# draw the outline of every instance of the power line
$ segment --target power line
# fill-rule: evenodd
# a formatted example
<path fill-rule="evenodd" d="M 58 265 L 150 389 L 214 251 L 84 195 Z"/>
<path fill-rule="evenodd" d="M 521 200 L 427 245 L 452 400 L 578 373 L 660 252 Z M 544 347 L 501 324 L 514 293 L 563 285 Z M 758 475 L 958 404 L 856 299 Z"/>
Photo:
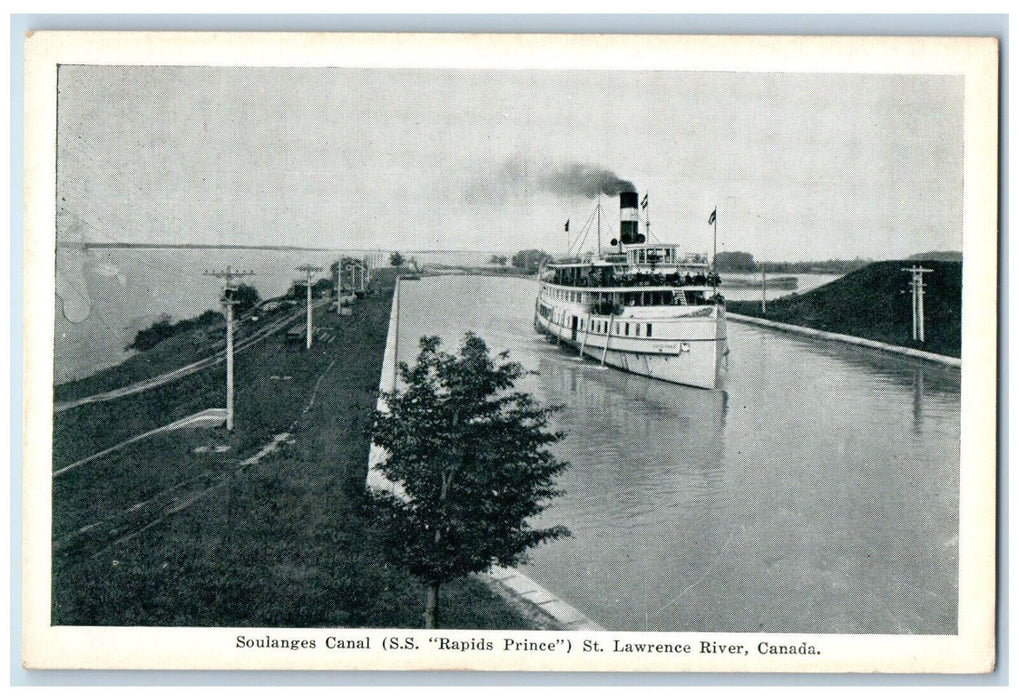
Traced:
<path fill-rule="evenodd" d="M 922 265 L 916 265 L 910 268 L 901 268 L 902 271 L 910 272 L 912 276 L 910 283 L 912 295 L 912 339 L 921 343 L 925 342 L 924 290 L 927 285 L 923 282 L 923 274 L 934 270 L 923 268 Z"/>
<path fill-rule="evenodd" d="M 311 278 L 312 274 L 322 270 L 322 267 L 305 264 L 294 268 L 298 271 L 305 272 L 306 276 L 307 308 L 306 331 L 306 349 L 310 349 L 312 344 L 312 309 Z"/>
<path fill-rule="evenodd" d="M 205 270 L 204 275 L 215 277 L 224 281 L 224 292 L 221 300 L 226 317 L 227 329 L 226 363 L 227 379 L 227 392 L 226 397 L 227 409 L 226 429 L 232 432 L 234 424 L 233 330 L 234 325 L 233 306 L 238 302 L 232 297 L 237 288 L 234 284 L 234 280 L 243 277 L 254 275 L 253 271 L 232 270 L 229 266 L 225 270 L 209 272 Z"/>

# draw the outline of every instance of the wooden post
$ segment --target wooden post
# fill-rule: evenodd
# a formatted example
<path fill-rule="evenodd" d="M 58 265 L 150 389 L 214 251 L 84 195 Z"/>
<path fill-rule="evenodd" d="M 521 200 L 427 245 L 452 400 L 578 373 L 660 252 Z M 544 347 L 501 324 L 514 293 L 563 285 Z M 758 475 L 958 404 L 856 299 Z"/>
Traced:
<path fill-rule="evenodd" d="M 233 311 L 233 302 L 225 303 L 226 309 L 227 333 L 226 362 L 227 383 L 226 390 L 226 400 L 227 406 L 226 427 L 227 431 L 232 431 L 234 426 L 234 384 L 233 337 L 234 322 Z"/>
<path fill-rule="evenodd" d="M 234 279 L 256 274 L 252 271 L 235 271 L 228 266 L 225 270 L 214 272 L 205 271 L 205 275 L 224 280 L 224 292 L 221 300 L 225 310 L 227 338 L 226 343 L 226 370 L 227 376 L 226 399 L 227 407 L 226 428 L 228 432 L 232 431 L 234 426 L 234 396 L 233 357 L 233 333 L 234 323 L 233 306 L 236 302 L 233 297 L 233 293 L 238 289 L 234 285 Z"/>
<path fill-rule="evenodd" d="M 399 323 L 400 313 L 399 309 L 400 277 L 398 274 L 396 281 L 394 291 L 395 298 L 394 339 L 393 371 L 392 386 L 392 392 L 395 393 L 397 386 L 397 382 L 399 359 L 398 353 L 399 331 Z"/>
<path fill-rule="evenodd" d="M 912 276 L 910 282 L 912 301 L 912 340 L 925 343 L 925 329 L 924 306 L 923 300 L 925 284 L 922 277 L 925 272 L 933 272 L 932 269 L 924 268 L 920 265 L 916 265 L 910 268 L 901 268 L 902 271 L 910 272 Z"/>
<path fill-rule="evenodd" d="M 312 296 L 311 292 L 310 275 L 306 287 L 306 304 L 307 308 L 306 327 L 306 349 L 310 349 L 312 344 Z"/>
<path fill-rule="evenodd" d="M 305 272 L 306 276 L 305 282 L 307 294 L 306 341 L 306 349 L 310 349 L 312 345 L 312 296 L 311 292 L 312 280 L 312 273 L 322 270 L 321 267 L 309 265 L 306 264 L 295 268 L 299 271 Z"/>

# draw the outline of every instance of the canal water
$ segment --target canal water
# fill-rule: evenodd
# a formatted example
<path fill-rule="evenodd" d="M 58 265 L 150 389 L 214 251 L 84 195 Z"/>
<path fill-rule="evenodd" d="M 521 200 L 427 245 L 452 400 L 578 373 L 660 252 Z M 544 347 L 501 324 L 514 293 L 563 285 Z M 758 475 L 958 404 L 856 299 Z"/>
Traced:
<path fill-rule="evenodd" d="M 534 372 L 519 384 L 544 403 L 563 405 L 554 425 L 567 433 L 555 451 L 572 465 L 559 482 L 566 492 L 540 518 L 540 524 L 564 523 L 574 536 L 534 549 L 524 572 L 609 630 L 812 633 L 954 634 L 957 630 L 960 372 L 836 343 L 824 343 L 729 322 L 730 372 L 726 391 L 690 389 L 599 367 L 537 336 L 531 327 L 536 286 L 533 280 L 478 277 L 441 277 L 401 283 L 399 359 L 412 362 L 420 335 L 439 335 L 451 351 L 469 329 Z"/>

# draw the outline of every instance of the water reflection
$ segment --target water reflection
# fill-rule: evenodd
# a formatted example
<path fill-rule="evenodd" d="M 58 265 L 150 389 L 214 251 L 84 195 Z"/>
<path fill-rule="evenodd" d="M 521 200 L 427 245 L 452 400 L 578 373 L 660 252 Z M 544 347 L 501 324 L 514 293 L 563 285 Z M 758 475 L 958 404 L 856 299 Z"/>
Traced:
<path fill-rule="evenodd" d="M 605 625 L 617 629 L 675 629 L 673 601 L 679 585 L 687 586 L 704 574 L 704 559 L 719 554 L 730 534 L 723 518 L 730 494 L 723 471 L 727 394 L 671 385 L 645 377 L 600 368 L 593 362 L 580 363 L 549 345 L 539 361 L 540 395 L 547 401 L 568 407 L 557 415 L 557 427 L 567 435 L 556 451 L 575 466 L 560 479 L 566 494 L 540 518 L 544 523 L 566 522 L 573 532 L 573 538 L 544 547 L 534 553 L 528 572 L 570 600 L 588 600 L 586 611 Z M 592 592 L 592 580 L 612 583 Z"/>
<path fill-rule="evenodd" d="M 439 332 L 450 345 L 472 329 L 536 373 L 519 386 L 548 404 L 563 405 L 554 426 L 567 434 L 556 450 L 573 465 L 560 479 L 566 494 L 541 516 L 541 522 L 567 524 L 574 536 L 536 549 L 526 570 L 534 578 L 609 629 L 749 632 L 952 633 L 956 630 L 958 564 L 959 372 L 844 345 L 817 342 L 736 323 L 729 326 L 730 374 L 726 393 L 691 389 L 597 366 L 540 339 L 530 327 L 535 288 L 531 280 L 457 278 L 418 281 L 402 305 L 401 330 L 405 338 Z M 457 314 L 448 314 L 448 299 L 459 299 Z M 400 356 L 410 360 L 414 349 L 403 348 Z"/>
<path fill-rule="evenodd" d="M 913 433 L 915 437 L 920 438 L 923 434 L 923 403 L 924 381 L 924 371 L 922 367 L 916 367 L 913 371 Z"/>

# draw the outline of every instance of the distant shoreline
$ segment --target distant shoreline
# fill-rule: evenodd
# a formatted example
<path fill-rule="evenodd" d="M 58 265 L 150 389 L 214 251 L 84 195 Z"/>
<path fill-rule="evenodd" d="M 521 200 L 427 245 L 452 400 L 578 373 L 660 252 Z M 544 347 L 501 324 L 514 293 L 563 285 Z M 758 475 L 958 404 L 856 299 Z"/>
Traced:
<path fill-rule="evenodd" d="M 180 244 L 168 243 L 132 243 L 116 242 L 104 243 L 100 242 L 92 243 L 63 242 L 57 241 L 57 248 L 70 248 L 121 249 L 206 249 L 229 250 L 258 250 L 291 251 L 342 252 L 361 249 L 349 249 L 297 246 L 230 244 L 198 244 L 184 243 Z M 362 249 L 366 251 L 375 249 Z M 385 252 L 380 250 L 376 252 Z"/>
<path fill-rule="evenodd" d="M 386 248 L 345 248 L 287 245 L 180 243 L 109 242 L 91 242 L 57 241 L 56 247 L 66 249 L 144 249 L 247 250 L 278 251 L 301 251 L 347 253 L 355 252 L 374 253 L 393 253 L 396 249 Z M 463 254 L 486 255 L 507 252 L 499 250 L 416 249 L 404 251 L 407 255 L 428 254 Z"/>

